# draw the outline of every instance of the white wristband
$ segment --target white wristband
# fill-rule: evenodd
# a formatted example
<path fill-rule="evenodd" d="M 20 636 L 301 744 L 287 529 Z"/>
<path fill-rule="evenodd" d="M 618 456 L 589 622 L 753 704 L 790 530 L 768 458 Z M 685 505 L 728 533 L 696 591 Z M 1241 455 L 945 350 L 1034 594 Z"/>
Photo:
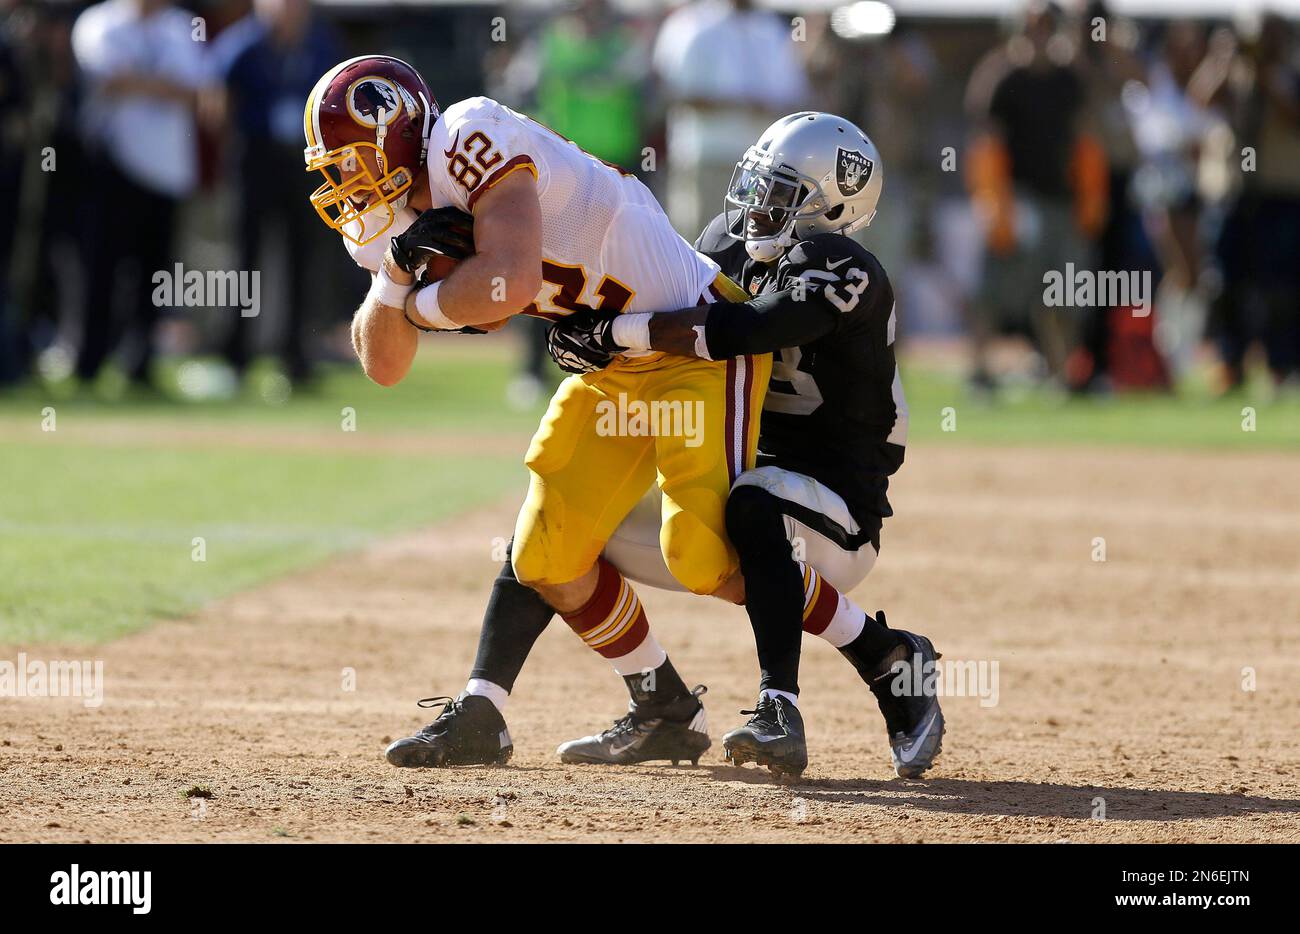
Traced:
<path fill-rule="evenodd" d="M 709 353 L 706 336 L 706 327 L 703 323 L 693 327 L 696 337 L 694 348 L 696 356 L 704 360 L 713 360 Z"/>
<path fill-rule="evenodd" d="M 619 315 L 613 322 L 611 333 L 612 338 L 615 343 L 630 350 L 639 351 L 651 350 L 649 328 L 649 323 L 653 313 L 632 313 Z"/>
<path fill-rule="evenodd" d="M 379 303 L 388 306 L 404 309 L 407 297 L 413 288 L 414 284 L 401 284 L 394 281 L 389 277 L 385 268 L 381 265 L 373 280 L 369 294 Z"/>
<path fill-rule="evenodd" d="M 416 311 L 429 327 L 440 330 L 456 330 L 465 326 L 449 319 L 441 310 L 438 299 L 438 292 L 442 282 L 435 282 L 420 290 L 416 296 Z"/>

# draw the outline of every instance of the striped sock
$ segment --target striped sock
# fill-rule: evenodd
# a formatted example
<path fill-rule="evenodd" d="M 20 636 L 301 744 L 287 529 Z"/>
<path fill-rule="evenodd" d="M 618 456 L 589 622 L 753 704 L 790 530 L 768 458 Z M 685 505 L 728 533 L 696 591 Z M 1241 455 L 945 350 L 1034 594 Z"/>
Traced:
<path fill-rule="evenodd" d="M 599 561 L 599 575 L 595 591 L 586 605 L 574 612 L 562 615 L 568 624 L 588 646 L 609 660 L 617 673 L 623 676 L 647 672 L 659 668 L 668 657 L 649 629 L 647 617 L 636 593 L 617 569 L 602 557 Z"/>
<path fill-rule="evenodd" d="M 853 602 L 821 577 L 818 572 L 805 563 L 798 562 L 803 575 L 804 589 L 803 630 L 824 639 L 832 645 L 839 648 L 853 641 L 863 630 L 866 620 L 866 613 Z"/>

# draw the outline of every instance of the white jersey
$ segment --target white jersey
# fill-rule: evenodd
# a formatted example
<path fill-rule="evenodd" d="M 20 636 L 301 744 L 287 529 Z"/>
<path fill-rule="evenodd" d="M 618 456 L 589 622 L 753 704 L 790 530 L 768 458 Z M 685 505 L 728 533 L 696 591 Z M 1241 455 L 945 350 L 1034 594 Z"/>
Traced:
<path fill-rule="evenodd" d="M 653 195 L 637 178 L 601 161 L 537 122 L 483 96 L 453 104 L 435 123 L 428 146 L 427 167 L 433 208 L 453 205 L 472 213 L 479 197 L 512 172 L 527 171 L 536 179 L 542 214 L 543 285 L 523 312 L 553 320 L 589 306 L 622 312 L 672 311 L 724 297 L 745 298 L 728 292 L 718 265 L 679 236 Z M 406 230 L 419 214 L 409 207 L 401 207 L 385 234 L 360 246 L 345 236 L 344 244 L 357 264 L 377 273 L 392 238 Z M 644 357 L 643 365 L 663 355 L 651 352 L 627 352 L 622 357 Z M 358 233 L 364 219 L 353 222 Z"/>
<path fill-rule="evenodd" d="M 525 171 L 535 176 L 542 214 L 543 286 L 525 312 L 548 318 L 563 317 L 584 306 L 631 312 L 668 311 L 695 305 L 720 273 L 719 267 L 680 237 L 651 193 L 639 180 L 603 162 L 542 125 L 490 99 L 479 96 L 456 103 L 443 112 L 432 131 L 426 158 L 434 207 L 453 205 L 472 212 L 479 197 L 511 173 Z"/>

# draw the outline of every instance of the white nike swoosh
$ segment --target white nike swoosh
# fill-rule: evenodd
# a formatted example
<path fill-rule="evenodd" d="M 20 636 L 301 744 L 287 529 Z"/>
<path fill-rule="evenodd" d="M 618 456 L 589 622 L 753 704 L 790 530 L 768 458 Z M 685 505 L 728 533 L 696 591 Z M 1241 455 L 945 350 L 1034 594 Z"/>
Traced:
<path fill-rule="evenodd" d="M 899 760 L 904 763 L 909 763 L 914 759 L 922 744 L 928 735 L 938 715 L 938 711 L 936 710 L 920 735 L 913 743 L 910 748 L 899 753 Z"/>
<path fill-rule="evenodd" d="M 619 755 L 623 752 L 631 748 L 635 745 L 636 741 L 632 740 L 620 746 L 610 745 L 610 755 Z"/>
<path fill-rule="evenodd" d="M 832 271 L 850 261 L 853 257 L 846 257 L 834 263 L 828 261 L 826 265 L 827 270 Z"/>

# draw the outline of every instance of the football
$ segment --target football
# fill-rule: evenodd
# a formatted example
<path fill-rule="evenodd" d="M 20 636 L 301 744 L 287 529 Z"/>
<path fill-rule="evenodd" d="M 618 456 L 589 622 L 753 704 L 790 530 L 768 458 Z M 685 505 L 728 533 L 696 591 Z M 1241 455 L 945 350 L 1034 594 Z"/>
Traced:
<path fill-rule="evenodd" d="M 424 282 L 431 283 L 439 281 L 447 277 L 460 261 L 450 257 L 434 253 L 425 266 L 422 278 Z"/>
<path fill-rule="evenodd" d="M 458 265 L 460 261 L 440 254 L 433 254 L 425 266 L 422 281 L 428 284 L 442 280 Z M 479 324 L 473 326 L 482 331 L 490 332 L 498 330 L 503 327 L 509 321 L 508 317 L 497 321 Z"/>

